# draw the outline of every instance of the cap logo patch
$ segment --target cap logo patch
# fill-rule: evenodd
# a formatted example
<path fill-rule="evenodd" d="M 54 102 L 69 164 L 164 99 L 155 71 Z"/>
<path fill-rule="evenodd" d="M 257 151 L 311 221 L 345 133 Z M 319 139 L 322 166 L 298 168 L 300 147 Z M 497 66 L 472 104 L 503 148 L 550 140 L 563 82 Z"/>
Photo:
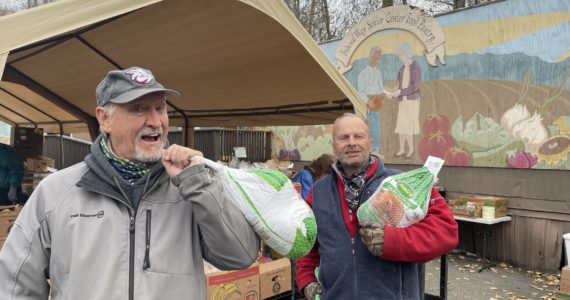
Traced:
<path fill-rule="evenodd" d="M 125 72 L 126 74 L 130 75 L 131 81 L 134 81 L 140 84 L 147 84 L 151 82 L 154 79 L 152 74 L 149 73 L 144 70 L 140 69 L 130 69 Z"/>

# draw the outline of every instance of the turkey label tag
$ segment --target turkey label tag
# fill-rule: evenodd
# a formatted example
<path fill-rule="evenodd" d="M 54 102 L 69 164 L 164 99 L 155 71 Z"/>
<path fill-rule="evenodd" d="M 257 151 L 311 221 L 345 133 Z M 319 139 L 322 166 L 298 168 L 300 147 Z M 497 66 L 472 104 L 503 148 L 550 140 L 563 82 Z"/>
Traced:
<path fill-rule="evenodd" d="M 437 175 L 441 169 L 444 164 L 444 160 L 440 158 L 432 156 L 428 156 L 428 157 L 424 165 L 434 176 L 434 178 L 437 178 Z"/>

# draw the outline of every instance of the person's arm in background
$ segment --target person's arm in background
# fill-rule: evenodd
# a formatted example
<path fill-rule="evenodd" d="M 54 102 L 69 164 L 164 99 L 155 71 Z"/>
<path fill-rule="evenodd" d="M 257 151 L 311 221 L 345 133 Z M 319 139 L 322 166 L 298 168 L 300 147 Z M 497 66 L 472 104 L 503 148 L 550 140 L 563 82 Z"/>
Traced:
<path fill-rule="evenodd" d="M 458 244 L 458 226 L 445 200 L 436 189 L 432 189 L 430 203 L 427 214 L 421 221 L 408 227 L 399 227 L 385 226 L 384 231 L 384 244 L 381 258 L 386 260 L 395 261 L 402 261 L 422 263 L 429 261 L 450 251 Z"/>
<path fill-rule="evenodd" d="M 421 71 L 417 63 L 413 63 L 410 67 L 410 79 L 409 86 L 406 88 L 401 88 L 400 97 L 414 95 L 414 94 L 418 94 L 420 90 L 421 76 Z"/>
<path fill-rule="evenodd" d="M 296 282 L 299 289 L 303 290 L 309 283 L 313 282 L 317 282 L 317 280 L 314 273 L 315 269 L 319 265 L 320 257 L 318 250 L 318 242 L 315 242 L 313 249 L 306 255 L 298 259 L 296 263 Z M 308 205 L 312 208 L 312 189 L 311 189 L 306 200 Z"/>
<path fill-rule="evenodd" d="M 293 182 L 296 182 L 301 184 L 301 194 L 302 198 L 306 200 L 308 196 L 310 190 L 313 184 L 313 180 L 312 176 L 308 170 L 302 169 L 304 170 L 300 170 L 298 174 L 294 177 Z"/>

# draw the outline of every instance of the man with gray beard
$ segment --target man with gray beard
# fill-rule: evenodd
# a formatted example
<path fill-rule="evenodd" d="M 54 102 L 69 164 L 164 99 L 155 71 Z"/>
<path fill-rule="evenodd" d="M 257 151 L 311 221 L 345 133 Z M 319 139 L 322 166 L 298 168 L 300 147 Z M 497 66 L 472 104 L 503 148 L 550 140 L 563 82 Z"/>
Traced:
<path fill-rule="evenodd" d="M 91 152 L 83 162 L 60 171 L 45 178 L 31 196 L 15 223 L 0 254 L 0 299 L 47 299 L 51 292 L 51 299 L 206 299 L 203 259 L 218 268 L 226 270 L 247 268 L 256 260 L 260 242 L 239 209 L 224 199 L 222 187 L 216 172 L 192 158 L 203 156 L 200 151 L 176 145 L 168 146 L 167 135 L 169 125 L 166 96 L 179 96 L 178 92 L 163 87 L 147 69 L 133 67 L 128 69 L 110 71 L 96 89 L 97 106 L 96 115 L 102 133 L 92 145 Z"/>

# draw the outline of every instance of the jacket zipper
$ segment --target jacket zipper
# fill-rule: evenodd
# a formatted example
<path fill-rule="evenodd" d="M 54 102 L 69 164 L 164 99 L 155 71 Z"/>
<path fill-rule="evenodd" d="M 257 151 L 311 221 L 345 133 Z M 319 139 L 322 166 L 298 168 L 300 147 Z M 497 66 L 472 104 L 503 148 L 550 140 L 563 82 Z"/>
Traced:
<path fill-rule="evenodd" d="M 135 251 L 134 247 L 135 243 L 135 215 L 134 217 L 130 210 L 129 209 L 129 217 L 130 221 L 129 228 L 130 235 L 129 258 L 129 300 L 133 300 L 134 298 L 134 261 Z"/>
<path fill-rule="evenodd" d="M 135 232 L 136 210 L 133 214 L 133 207 L 128 203 L 107 193 L 105 193 L 89 186 L 80 185 L 83 187 L 91 191 L 104 195 L 108 197 L 116 200 L 122 203 L 127 206 L 127 210 L 129 215 L 129 274 L 129 300 L 134 300 L 134 273 L 135 239 Z M 128 199 L 124 193 L 123 191 L 123 196 Z M 142 201 L 143 196 L 140 201 Z"/>
<path fill-rule="evenodd" d="M 149 257 L 150 247 L 151 227 L 151 210 L 146 210 L 146 228 L 145 249 L 145 254 L 143 264 L 143 270 L 150 268 L 150 261 Z"/>
<path fill-rule="evenodd" d="M 354 237 L 351 236 L 351 246 L 352 254 L 354 257 L 355 253 L 355 241 Z M 352 224 L 353 217 L 353 214 L 352 209 L 349 208 L 349 220 Z"/>

